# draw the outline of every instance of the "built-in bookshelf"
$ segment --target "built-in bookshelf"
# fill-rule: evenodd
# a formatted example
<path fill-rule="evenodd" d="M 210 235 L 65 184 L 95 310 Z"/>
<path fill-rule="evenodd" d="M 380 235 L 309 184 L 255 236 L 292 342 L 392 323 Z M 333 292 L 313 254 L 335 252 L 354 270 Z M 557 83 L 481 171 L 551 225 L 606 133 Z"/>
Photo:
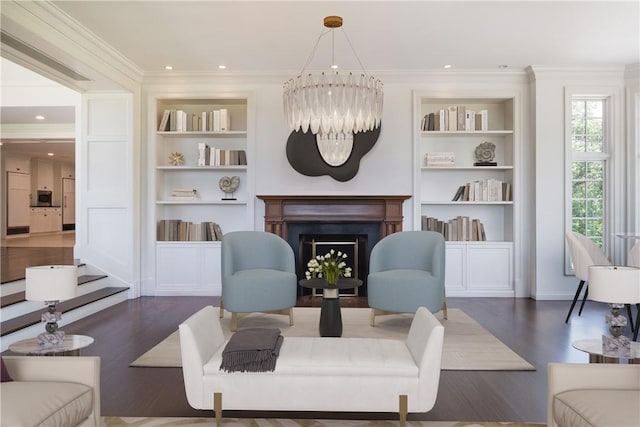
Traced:
<path fill-rule="evenodd" d="M 254 198 L 251 132 L 249 121 L 250 100 L 248 95 L 203 97 L 197 96 L 173 97 L 158 95 L 150 99 L 150 128 L 154 175 L 153 207 L 155 230 L 153 242 L 156 248 L 154 293 L 158 295 L 173 295 L 188 294 L 219 295 L 220 283 L 220 242 L 224 233 L 252 228 Z M 222 179 L 238 177 L 240 184 L 232 193 L 223 191 L 219 184 Z"/>
<path fill-rule="evenodd" d="M 423 92 L 414 92 L 415 229 L 429 229 L 443 233 L 447 241 L 447 296 L 514 296 L 513 282 L 515 221 L 515 209 L 518 199 L 514 184 L 516 166 L 515 162 L 518 139 L 516 97 L 495 97 L 437 96 Z M 484 159 L 485 165 L 478 165 L 480 160 L 476 158 L 476 149 L 481 150 L 486 143 L 494 147 L 494 159 Z"/>

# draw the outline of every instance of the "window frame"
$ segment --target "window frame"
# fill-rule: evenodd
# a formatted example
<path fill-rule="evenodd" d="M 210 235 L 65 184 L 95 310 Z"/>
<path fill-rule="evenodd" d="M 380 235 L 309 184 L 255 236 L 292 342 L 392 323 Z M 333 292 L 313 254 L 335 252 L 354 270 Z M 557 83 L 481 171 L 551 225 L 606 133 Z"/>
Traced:
<path fill-rule="evenodd" d="M 604 161 L 603 190 L 603 250 L 609 259 L 613 260 L 614 248 L 613 236 L 621 223 L 619 217 L 624 211 L 624 207 L 620 205 L 620 209 L 614 209 L 616 202 L 623 202 L 620 192 L 622 188 L 620 184 L 624 175 L 624 163 L 616 161 L 616 149 L 619 144 L 616 131 L 617 121 L 616 112 L 620 110 L 617 105 L 619 97 L 612 88 L 598 90 L 581 88 L 568 88 L 565 92 L 565 204 L 564 219 L 565 223 L 564 234 L 572 230 L 572 200 L 572 164 L 577 161 Z M 587 100 L 590 99 L 603 100 L 603 152 L 574 152 L 572 144 L 572 104 L 574 100 Z M 575 275 L 565 238 L 565 256 L 564 271 L 565 275 Z M 618 215 L 613 212 L 618 210 Z"/>

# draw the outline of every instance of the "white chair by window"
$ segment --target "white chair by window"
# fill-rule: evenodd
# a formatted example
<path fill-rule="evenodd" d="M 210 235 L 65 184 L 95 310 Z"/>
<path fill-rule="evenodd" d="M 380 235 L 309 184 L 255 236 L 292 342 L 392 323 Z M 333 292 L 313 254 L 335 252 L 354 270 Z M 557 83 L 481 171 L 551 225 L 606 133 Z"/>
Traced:
<path fill-rule="evenodd" d="M 585 284 L 588 280 L 588 268 L 592 265 L 612 265 L 600 247 L 587 237 L 579 233 L 573 232 L 567 232 L 566 239 L 569 247 L 570 257 L 576 276 L 580 281 L 565 321 L 567 324 L 576 303 Z M 584 305 L 588 295 L 588 284 L 587 284 L 579 311 L 579 315 L 581 315 Z"/>
<path fill-rule="evenodd" d="M 637 242 L 631 249 L 628 254 L 627 259 L 627 265 L 640 268 L 640 242 Z M 640 310 L 640 304 L 636 304 L 636 317 L 637 315 L 635 326 L 633 332 L 633 340 L 637 342 L 638 335 L 638 331 L 640 328 Z M 629 316 L 631 324 L 633 325 L 633 320 L 631 316 Z"/>

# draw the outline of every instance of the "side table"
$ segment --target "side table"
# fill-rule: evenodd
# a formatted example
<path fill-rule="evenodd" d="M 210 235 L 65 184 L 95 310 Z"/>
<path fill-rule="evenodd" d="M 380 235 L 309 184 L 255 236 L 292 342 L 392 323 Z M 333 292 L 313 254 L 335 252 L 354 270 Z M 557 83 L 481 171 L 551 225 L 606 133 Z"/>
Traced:
<path fill-rule="evenodd" d="M 80 355 L 80 350 L 92 344 L 95 340 L 91 337 L 82 335 L 66 335 L 62 343 L 56 346 L 41 346 L 39 343 L 38 338 L 32 338 L 19 341 L 9 345 L 9 350 L 16 353 L 41 356 L 45 355 L 56 356 L 76 356 Z"/>
<path fill-rule="evenodd" d="M 341 337 L 342 333 L 342 322 L 339 298 L 339 289 L 351 289 L 356 288 L 362 285 L 362 280 L 350 278 L 339 278 L 336 285 L 328 285 L 324 279 L 304 279 L 299 281 L 299 286 L 314 289 L 324 289 L 322 300 L 319 327 L 319 333 L 321 337 Z"/>
<path fill-rule="evenodd" d="M 619 363 L 623 360 L 626 360 L 628 364 L 640 364 L 640 343 L 632 341 L 631 340 L 630 353 L 629 357 L 625 357 L 613 354 L 604 354 L 602 347 L 602 342 L 601 338 L 597 338 L 593 339 L 586 339 L 574 341 L 571 345 L 578 350 L 589 354 L 589 363 Z"/>

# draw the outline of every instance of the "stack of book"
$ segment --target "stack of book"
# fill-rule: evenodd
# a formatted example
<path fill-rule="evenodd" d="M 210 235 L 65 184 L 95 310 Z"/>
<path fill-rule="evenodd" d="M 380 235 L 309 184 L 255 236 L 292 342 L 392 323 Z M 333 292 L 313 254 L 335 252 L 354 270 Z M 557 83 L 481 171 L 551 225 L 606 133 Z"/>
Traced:
<path fill-rule="evenodd" d="M 199 198 L 198 194 L 196 189 L 172 189 L 170 196 L 170 200 L 195 200 Z"/>
<path fill-rule="evenodd" d="M 223 109 L 208 111 L 204 111 L 200 113 L 188 113 L 182 110 L 174 109 L 169 109 L 164 111 L 158 127 L 158 131 L 165 132 L 165 131 L 174 132 L 222 132 L 230 130 L 230 115 L 227 109 Z"/>
<path fill-rule="evenodd" d="M 198 162 L 198 166 L 228 166 L 247 165 L 247 161 L 246 152 L 243 150 L 229 150 L 211 147 L 207 144 L 201 143 L 199 145 L 199 152 L 200 154 Z"/>
<path fill-rule="evenodd" d="M 217 241 L 222 240 L 223 235 L 220 226 L 214 222 L 204 222 L 198 223 L 179 220 L 161 220 L 158 222 L 157 241 Z"/>
<path fill-rule="evenodd" d="M 457 190 L 452 199 L 452 201 L 512 201 L 512 192 L 510 183 L 494 179 L 486 179 L 484 180 L 471 182 L 460 186 Z"/>
<path fill-rule="evenodd" d="M 432 152 L 426 154 L 425 159 L 425 165 L 428 167 L 440 167 L 455 166 L 455 161 L 456 157 L 454 152 Z"/>
<path fill-rule="evenodd" d="M 488 110 L 482 110 L 476 111 L 470 110 L 464 106 L 449 106 L 445 109 L 441 109 L 436 112 L 426 114 L 422 119 L 421 126 L 422 131 L 488 131 Z"/>
<path fill-rule="evenodd" d="M 447 221 L 443 221 L 433 217 L 426 216 L 422 216 L 422 231 L 434 231 L 443 234 L 446 241 L 486 241 L 486 236 L 484 226 L 479 219 L 470 219 L 466 216 L 458 216 L 455 218 Z"/>

